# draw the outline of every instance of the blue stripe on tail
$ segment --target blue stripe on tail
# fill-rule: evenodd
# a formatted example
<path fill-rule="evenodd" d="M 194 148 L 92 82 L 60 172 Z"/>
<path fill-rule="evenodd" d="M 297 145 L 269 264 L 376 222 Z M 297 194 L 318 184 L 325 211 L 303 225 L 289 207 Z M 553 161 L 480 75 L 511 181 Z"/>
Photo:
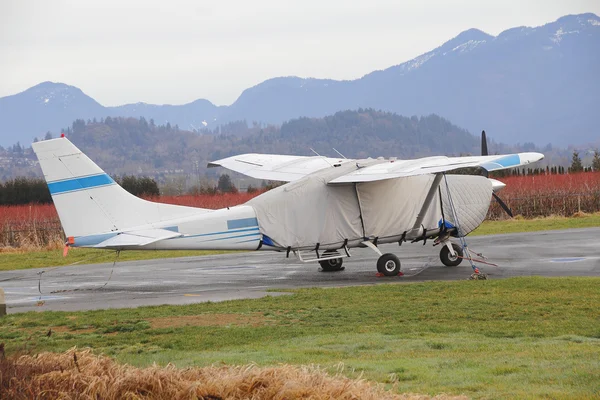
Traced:
<path fill-rule="evenodd" d="M 81 190 L 110 185 L 115 183 L 113 179 L 107 174 L 99 174 L 90 176 L 74 178 L 60 181 L 49 182 L 48 185 L 51 195 L 55 195 L 59 194 L 72 192 Z"/>

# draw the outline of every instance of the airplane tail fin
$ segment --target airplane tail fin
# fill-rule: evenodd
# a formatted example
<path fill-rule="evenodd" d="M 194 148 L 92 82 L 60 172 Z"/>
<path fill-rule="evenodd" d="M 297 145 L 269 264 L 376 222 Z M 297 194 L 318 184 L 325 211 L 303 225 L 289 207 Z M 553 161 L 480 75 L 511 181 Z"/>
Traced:
<path fill-rule="evenodd" d="M 115 181 L 65 137 L 33 143 L 32 147 L 37 156 L 65 233 L 67 237 L 79 237 L 144 226 L 154 227 L 158 228 L 164 226 L 166 221 L 192 216 L 209 210 L 150 202 L 134 196 L 118 185 Z"/>

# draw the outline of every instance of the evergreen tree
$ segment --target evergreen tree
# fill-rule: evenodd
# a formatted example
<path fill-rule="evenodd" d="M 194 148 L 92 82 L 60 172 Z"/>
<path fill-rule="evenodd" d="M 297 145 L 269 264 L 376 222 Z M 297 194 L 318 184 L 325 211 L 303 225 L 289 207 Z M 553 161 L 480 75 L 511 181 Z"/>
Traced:
<path fill-rule="evenodd" d="M 233 193 L 237 192 L 237 189 L 232 182 L 230 177 L 228 174 L 224 174 L 219 177 L 219 178 L 217 186 L 218 190 L 223 193 L 228 193 L 232 192 Z"/>
<path fill-rule="evenodd" d="M 20 177 L 12 180 L 7 180 L 4 184 L 0 183 L 0 205 L 15 205 L 33 203 L 51 203 L 52 201 L 48 187 L 44 179 L 34 178 L 26 178 Z"/>
<path fill-rule="evenodd" d="M 583 167 L 582 161 L 577 150 L 574 150 L 573 153 L 572 159 L 572 163 L 570 168 L 570 172 L 574 173 L 578 172 L 582 172 L 584 168 Z"/>
<path fill-rule="evenodd" d="M 116 181 L 126 190 L 130 193 L 136 196 L 159 196 L 160 192 L 157 184 L 155 180 L 151 178 L 147 177 L 138 177 L 125 175 L 121 179 L 117 178 Z"/>
<path fill-rule="evenodd" d="M 82 134 L 85 130 L 86 128 L 86 124 L 85 120 L 81 119 L 76 119 L 72 124 L 72 130 L 74 134 L 78 135 Z M 106 122 L 108 125 L 109 121 L 109 117 L 108 116 Z"/>
<path fill-rule="evenodd" d="M 595 151 L 594 149 L 594 156 L 592 162 L 592 169 L 595 171 L 600 171 L 600 152 L 597 148 Z"/>

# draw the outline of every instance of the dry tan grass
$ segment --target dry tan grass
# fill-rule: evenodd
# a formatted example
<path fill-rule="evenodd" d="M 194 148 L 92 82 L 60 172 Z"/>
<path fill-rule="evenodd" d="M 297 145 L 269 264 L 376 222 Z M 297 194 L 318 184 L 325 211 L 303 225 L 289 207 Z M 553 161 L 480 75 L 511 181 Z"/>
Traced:
<path fill-rule="evenodd" d="M 570 217 L 575 218 L 583 218 L 588 216 L 591 214 L 582 211 L 578 211 L 571 215 L 573 216 Z"/>
<path fill-rule="evenodd" d="M 52 231 L 34 232 L 36 231 L 13 233 L 9 235 L 7 230 L 0 232 L 0 253 L 25 253 L 33 251 L 48 251 L 60 249 L 64 248 L 64 241 L 62 231 L 57 229 L 56 231 Z"/>
<path fill-rule="evenodd" d="M 433 397 L 413 394 L 393 394 L 379 386 L 360 379 L 354 380 L 339 375 L 333 376 L 316 367 L 297 367 L 288 365 L 262 368 L 253 365 L 241 366 L 217 366 L 198 368 L 178 369 L 171 365 L 164 367 L 154 366 L 142 369 L 115 363 L 112 359 L 91 354 L 89 350 L 81 351 L 72 349 L 63 354 L 43 353 L 36 356 L 23 356 L 0 361 L 0 398 L 5 399 L 145 399 L 274 399 L 373 399 L 465 399 L 464 396 L 452 396 L 441 395 Z"/>

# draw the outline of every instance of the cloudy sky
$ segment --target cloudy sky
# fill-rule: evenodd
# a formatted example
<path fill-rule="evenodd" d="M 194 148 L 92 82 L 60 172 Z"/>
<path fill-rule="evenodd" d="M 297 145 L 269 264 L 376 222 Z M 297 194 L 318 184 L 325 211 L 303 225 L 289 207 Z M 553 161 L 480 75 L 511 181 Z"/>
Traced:
<path fill-rule="evenodd" d="M 63 82 L 78 87 L 105 106 L 137 102 L 181 104 L 203 97 L 219 105 L 232 103 L 244 89 L 276 76 L 295 76 L 354 80 L 371 71 L 402 63 L 434 48 L 465 30 L 474 27 L 494 35 L 514 26 L 538 26 L 564 15 L 588 12 L 600 13 L 599 0 L 349 0 L 86 0 L 0 0 L 0 97 L 17 93 L 43 81 Z"/>

